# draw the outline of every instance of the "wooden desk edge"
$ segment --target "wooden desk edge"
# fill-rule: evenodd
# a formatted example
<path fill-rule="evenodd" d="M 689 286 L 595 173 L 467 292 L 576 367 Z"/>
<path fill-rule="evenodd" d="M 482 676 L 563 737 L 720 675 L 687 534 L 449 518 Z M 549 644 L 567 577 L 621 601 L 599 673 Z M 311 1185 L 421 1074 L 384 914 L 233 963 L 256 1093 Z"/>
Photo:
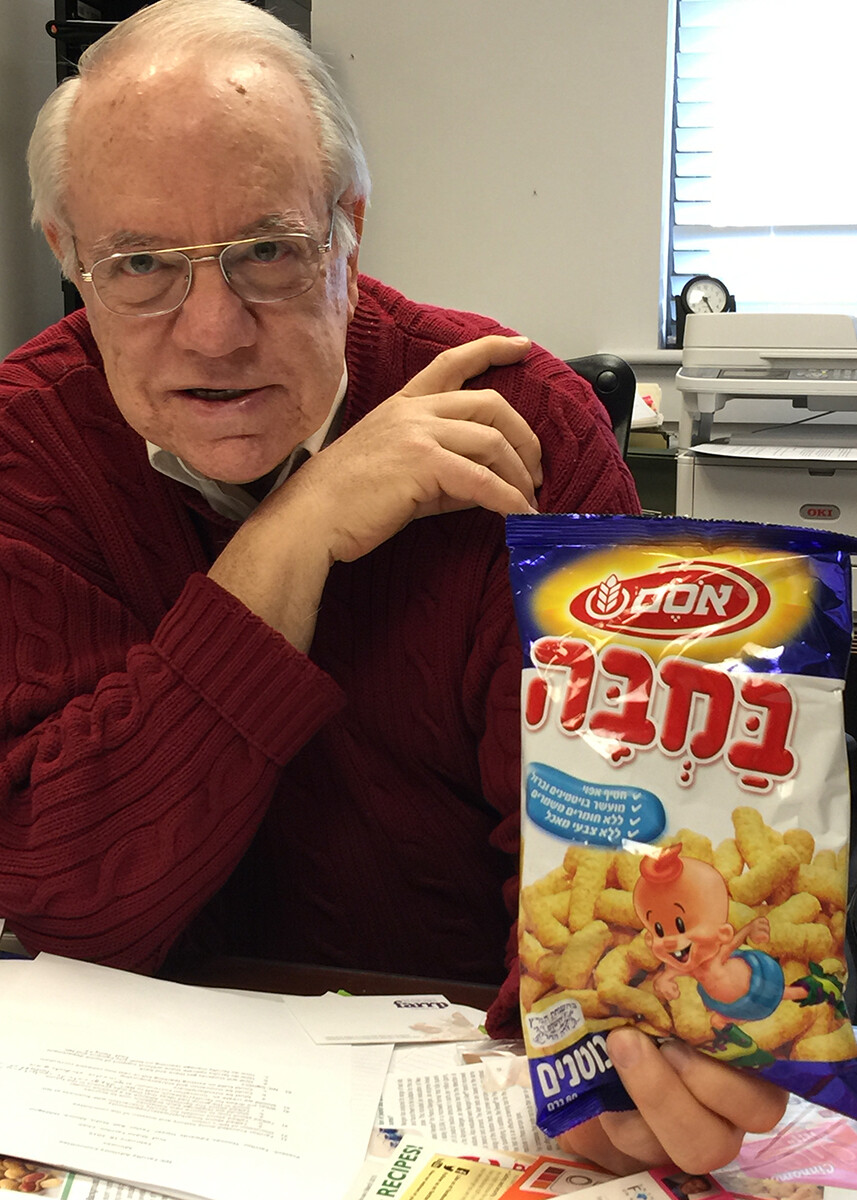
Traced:
<path fill-rule="evenodd" d="M 416 994 L 443 994 L 452 1002 L 486 1010 L 496 997 L 498 986 L 460 981 L 397 975 L 333 967 L 286 963 L 245 958 L 218 957 L 171 972 L 166 977 L 175 982 L 204 986 L 299 995 L 315 995 L 342 989 L 355 995 Z"/>

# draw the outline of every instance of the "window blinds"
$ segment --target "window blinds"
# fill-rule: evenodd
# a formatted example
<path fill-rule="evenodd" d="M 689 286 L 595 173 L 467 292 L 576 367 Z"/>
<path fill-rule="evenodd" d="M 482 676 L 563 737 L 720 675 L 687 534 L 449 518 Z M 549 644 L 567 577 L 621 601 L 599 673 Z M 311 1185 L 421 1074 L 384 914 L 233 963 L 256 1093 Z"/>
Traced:
<path fill-rule="evenodd" d="M 720 277 L 734 295 L 739 311 L 836 311 L 857 314 L 857 89 L 854 62 L 857 51 L 857 0 L 678 0 L 677 37 L 669 243 L 670 299 L 696 273 Z M 674 333 L 674 308 L 670 306 L 669 334 Z"/>

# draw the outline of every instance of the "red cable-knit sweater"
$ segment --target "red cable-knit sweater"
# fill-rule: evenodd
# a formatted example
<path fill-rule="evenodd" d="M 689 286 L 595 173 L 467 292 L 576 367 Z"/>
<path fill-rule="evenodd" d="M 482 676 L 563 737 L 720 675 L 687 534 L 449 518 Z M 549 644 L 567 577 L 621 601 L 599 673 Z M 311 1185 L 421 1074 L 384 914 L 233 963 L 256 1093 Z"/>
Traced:
<path fill-rule="evenodd" d="M 141 439 L 124 422 L 111 399 L 84 313 L 78 311 L 6 359 L 0 377 L 0 911 L 27 947 L 143 971 L 156 970 L 175 943 L 284 959 L 499 983 L 503 976 L 518 845 L 520 652 L 507 584 L 503 521 L 479 509 L 415 522 L 372 553 L 329 574 L 310 656 L 303 655 L 205 575 L 236 527 L 190 489 L 152 471 Z M 476 385 L 494 386 L 511 400 L 541 437 L 546 479 L 539 502 L 549 511 L 637 511 L 636 495 L 601 407 L 586 386 L 542 350 L 533 349 L 523 365 L 491 370 Z M 425 366 L 441 349 L 499 329 L 485 318 L 415 305 L 392 290 L 362 276 L 360 304 L 348 334 L 346 428 Z"/>

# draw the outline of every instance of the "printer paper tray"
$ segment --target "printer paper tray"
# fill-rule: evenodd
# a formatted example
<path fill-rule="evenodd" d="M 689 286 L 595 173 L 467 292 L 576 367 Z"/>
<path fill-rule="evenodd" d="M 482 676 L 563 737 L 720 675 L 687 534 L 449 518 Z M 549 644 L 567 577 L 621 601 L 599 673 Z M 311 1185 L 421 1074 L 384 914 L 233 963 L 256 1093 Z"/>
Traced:
<path fill-rule="evenodd" d="M 690 447 L 691 454 L 733 459 L 797 462 L 803 465 L 826 463 L 839 465 L 857 464 L 857 446 L 807 446 L 764 444 L 737 444 L 725 441 L 705 443 Z"/>

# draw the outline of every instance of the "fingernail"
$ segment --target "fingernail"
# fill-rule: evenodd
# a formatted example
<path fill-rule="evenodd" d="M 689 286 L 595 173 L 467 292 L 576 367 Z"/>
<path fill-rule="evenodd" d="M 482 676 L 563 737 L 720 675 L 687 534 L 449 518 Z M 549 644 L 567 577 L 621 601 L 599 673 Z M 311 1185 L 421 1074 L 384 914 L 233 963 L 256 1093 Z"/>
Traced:
<path fill-rule="evenodd" d="M 660 1053 L 665 1057 L 672 1068 L 679 1074 L 683 1073 L 694 1055 L 694 1051 L 688 1044 L 676 1039 L 667 1039 L 660 1046 Z"/>
<path fill-rule="evenodd" d="M 640 1035 L 636 1031 L 619 1029 L 612 1032 L 608 1040 L 608 1050 L 613 1064 L 621 1070 L 633 1068 L 640 1060 Z"/>
<path fill-rule="evenodd" d="M 513 343 L 521 345 L 525 345 L 530 343 L 530 339 L 528 337 L 521 335 L 516 335 L 509 338 Z"/>

